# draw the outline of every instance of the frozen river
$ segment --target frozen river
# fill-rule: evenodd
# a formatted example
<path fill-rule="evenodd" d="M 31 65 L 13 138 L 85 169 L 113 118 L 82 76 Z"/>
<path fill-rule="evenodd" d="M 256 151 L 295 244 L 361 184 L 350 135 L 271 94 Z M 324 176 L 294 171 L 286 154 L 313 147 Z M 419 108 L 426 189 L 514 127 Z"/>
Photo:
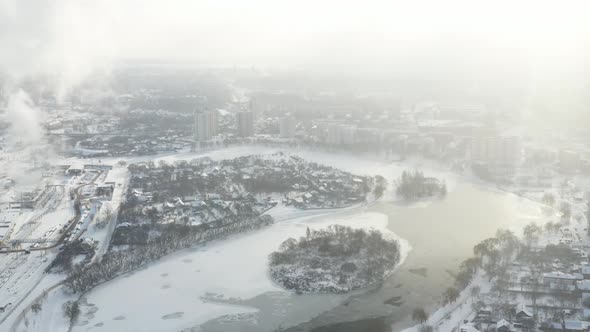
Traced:
<path fill-rule="evenodd" d="M 445 200 L 411 206 L 390 202 L 377 203 L 366 210 L 370 213 L 378 213 L 388 216 L 388 228 L 410 243 L 412 248 L 404 264 L 377 289 L 371 289 L 344 297 L 321 295 L 302 296 L 292 295 L 277 297 L 277 293 L 268 293 L 245 302 L 260 309 L 254 322 L 229 322 L 219 318 L 204 325 L 206 331 L 259 331 L 260 325 L 267 331 L 278 324 L 290 325 L 299 312 L 308 309 L 308 314 L 314 318 L 293 328 L 288 331 L 363 331 L 370 326 L 370 332 L 389 331 L 399 331 L 414 324 L 411 320 L 412 310 L 418 306 L 433 310 L 440 305 L 441 293 L 454 283 L 450 273 L 455 272 L 462 261 L 471 256 L 473 246 L 485 238 L 493 236 L 498 228 L 508 228 L 519 234 L 523 226 L 532 221 L 541 222 L 543 218 L 541 208 L 538 204 L 512 194 L 489 190 L 467 183 L 458 182 Z M 309 304 L 318 302 L 330 303 L 333 307 L 321 313 Z M 368 318 L 388 316 L 385 324 Z M 394 305 L 383 303 L 394 298 Z M 356 322 L 351 324 L 340 324 L 343 322 Z"/>
<path fill-rule="evenodd" d="M 431 310 L 439 305 L 440 294 L 454 282 L 449 272 L 454 272 L 462 260 L 471 256 L 473 246 L 485 238 L 493 236 L 498 228 L 509 228 L 519 233 L 523 225 L 542 218 L 540 207 L 535 203 L 511 194 L 487 189 L 455 178 L 449 173 L 425 169 L 428 174 L 434 174 L 448 180 L 450 191 L 445 199 L 412 205 L 404 205 L 388 199 L 370 206 L 332 213 L 284 220 L 268 228 L 171 255 L 139 271 L 99 286 L 86 296 L 82 317 L 73 331 L 105 331 L 120 330 L 153 331 L 190 329 L 208 331 L 273 331 L 280 327 L 294 327 L 292 331 L 347 331 L 347 325 L 338 325 L 332 329 L 324 327 L 344 322 L 356 321 L 361 325 L 369 318 L 388 316 L 386 325 L 368 319 L 367 324 L 376 324 L 388 329 L 392 322 L 394 332 L 410 325 L 411 311 L 419 305 Z M 336 223 L 359 227 L 373 227 L 397 235 L 411 246 L 405 262 L 380 287 L 358 291 L 347 295 L 296 295 L 281 289 L 272 283 L 267 276 L 266 258 L 283 241 L 289 237 L 303 235 L 306 227 L 322 227 Z M 380 174 L 390 179 L 398 175 L 400 170 L 414 166 L 374 161 L 368 159 L 306 151 L 296 151 L 301 157 L 358 173 L 374 175 Z M 261 153 L 257 148 L 247 148 L 232 152 L 226 150 L 208 154 L 213 158 L 226 158 L 241 154 Z M 349 330 L 361 330 L 357 325 L 349 325 Z M 394 305 L 383 303 L 394 298 Z M 178 155 L 164 158 L 178 160 Z"/>

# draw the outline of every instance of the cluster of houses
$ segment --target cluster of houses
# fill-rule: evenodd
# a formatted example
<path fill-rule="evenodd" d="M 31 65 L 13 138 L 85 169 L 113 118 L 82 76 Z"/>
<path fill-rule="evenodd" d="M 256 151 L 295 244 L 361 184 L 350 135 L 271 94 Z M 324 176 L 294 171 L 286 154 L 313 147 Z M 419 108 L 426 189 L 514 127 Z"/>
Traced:
<path fill-rule="evenodd" d="M 346 183 L 340 179 L 333 179 L 327 178 L 320 181 L 321 185 L 318 189 L 310 189 L 310 185 L 302 185 L 294 184 L 292 187 L 293 191 L 285 194 L 282 202 L 286 205 L 291 205 L 298 208 L 305 209 L 340 208 L 363 202 L 365 199 L 366 192 L 364 189 L 365 182 L 360 178 L 354 178 L 352 183 Z M 341 190 L 335 188 L 340 188 Z"/>
<path fill-rule="evenodd" d="M 299 157 L 279 154 L 264 156 L 249 156 L 220 161 L 214 161 L 208 158 L 195 159 L 189 162 L 179 161 L 173 164 L 148 162 L 129 165 L 130 177 L 126 201 L 118 218 L 119 222 L 115 236 L 122 243 L 148 241 L 151 233 L 149 229 L 173 225 L 208 227 L 218 227 L 246 218 L 257 217 L 278 204 L 280 199 L 284 204 L 304 209 L 313 208 L 333 208 L 346 206 L 363 201 L 370 189 L 373 179 L 368 177 L 360 177 L 329 167 L 307 162 Z"/>
<path fill-rule="evenodd" d="M 524 305 L 516 305 L 513 310 L 513 318 L 509 320 L 502 318 L 497 320 L 493 310 L 490 306 L 480 310 L 472 321 L 465 321 L 458 329 L 459 332 L 482 332 L 486 331 L 501 332 L 522 332 L 531 331 L 566 332 L 579 332 L 590 331 L 590 322 L 578 319 L 573 319 L 568 317 L 566 312 L 561 320 L 557 321 L 548 321 L 538 326 L 535 321 L 532 309 Z"/>
<path fill-rule="evenodd" d="M 493 308 L 488 306 L 489 307 L 480 308 L 471 322 L 465 321 L 463 325 L 459 328 L 459 332 L 481 332 L 485 331 L 504 332 L 527 331 L 534 331 L 535 323 L 532 312 L 526 305 L 519 304 L 510 309 L 512 318 L 510 321 L 503 318 L 498 319 Z"/>
<path fill-rule="evenodd" d="M 590 331 L 590 267 L 585 249 L 571 244 L 559 243 L 560 250 L 566 250 L 569 258 L 562 261 L 556 258 L 551 261 L 545 263 L 543 270 L 548 272 L 534 272 L 527 266 L 523 266 L 517 261 L 513 263 L 508 272 L 509 278 L 502 288 L 506 300 L 514 305 L 512 311 L 507 314 L 505 310 L 492 309 L 496 300 L 483 301 L 491 305 L 475 311 L 471 320 L 465 322 L 460 328 L 461 332 L 493 331 L 504 332 L 549 331 Z"/>
<path fill-rule="evenodd" d="M 139 202 L 137 211 L 138 221 L 154 221 L 160 224 L 172 224 L 195 225 L 207 224 L 224 220 L 231 220 L 235 217 L 248 217 L 260 215 L 277 204 L 269 197 L 263 198 L 247 193 L 243 193 L 239 195 L 234 195 L 230 198 L 221 196 L 220 194 L 212 193 L 199 194 L 181 197 L 173 197 L 160 202 L 154 201 L 152 192 L 143 192 L 138 189 L 133 189 L 129 195 Z"/>
<path fill-rule="evenodd" d="M 349 206 L 364 201 L 368 192 L 373 183 L 373 179 L 369 177 L 362 177 L 337 169 L 313 163 L 309 163 L 299 157 L 278 153 L 267 159 L 261 159 L 257 157 L 242 157 L 240 161 L 249 166 L 240 170 L 243 174 L 243 179 L 247 188 L 264 191 L 274 189 L 283 195 L 282 203 L 289 205 L 302 209 L 339 208 Z M 279 188 L 275 184 L 280 184 Z"/>
<path fill-rule="evenodd" d="M 228 160 L 216 161 L 206 158 L 178 162 L 174 165 L 163 164 L 157 165 L 147 163 L 130 165 L 131 174 L 130 193 L 137 201 L 155 204 L 157 209 L 164 210 L 182 202 L 190 204 L 199 209 L 203 202 L 233 209 L 232 202 L 241 202 L 240 209 L 253 204 L 267 206 L 260 202 L 268 200 L 259 196 L 273 195 L 277 198 L 281 197 L 284 204 L 304 209 L 315 208 L 332 208 L 348 206 L 364 201 L 373 183 L 373 179 L 369 177 L 360 177 L 337 169 L 308 162 L 298 157 L 279 153 L 269 156 L 247 156 Z"/>

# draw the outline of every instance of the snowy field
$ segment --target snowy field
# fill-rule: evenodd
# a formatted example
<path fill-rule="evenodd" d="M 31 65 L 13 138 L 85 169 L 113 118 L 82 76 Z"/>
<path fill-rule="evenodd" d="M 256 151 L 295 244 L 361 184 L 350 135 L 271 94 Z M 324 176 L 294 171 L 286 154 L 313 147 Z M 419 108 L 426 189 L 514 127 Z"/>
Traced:
<path fill-rule="evenodd" d="M 378 213 L 354 212 L 292 219 L 277 223 L 265 229 L 240 235 L 230 239 L 218 241 L 192 249 L 184 250 L 169 256 L 148 267 L 99 286 L 85 297 L 89 305 L 83 306 L 80 322 L 72 331 L 121 331 L 125 330 L 142 331 L 167 331 L 196 326 L 206 321 L 220 316 L 254 312 L 256 309 L 208 302 L 203 298 L 220 297 L 225 299 L 236 298 L 246 299 L 270 291 L 286 292 L 273 283 L 268 276 L 267 258 L 286 238 L 303 236 L 307 227 L 315 229 L 337 224 L 359 228 L 375 228 L 392 237 L 398 237 L 387 229 L 388 220 L 386 215 Z M 410 250 L 409 244 L 399 237 L 402 257 L 401 265 Z"/>
<path fill-rule="evenodd" d="M 482 293 L 486 293 L 490 291 L 492 285 L 487 276 L 485 276 L 480 270 L 474 277 L 474 278 L 468 287 L 462 291 L 457 299 L 454 303 L 448 304 L 438 308 L 436 311 L 430 314 L 427 321 L 425 324 L 433 327 L 437 331 L 452 331 L 459 328 L 462 324 L 464 320 L 468 320 L 472 315 L 473 311 L 472 306 L 475 298 L 471 296 L 471 289 L 475 286 L 479 286 Z M 404 332 L 420 332 L 420 325 L 416 325 L 401 331 Z"/>
<path fill-rule="evenodd" d="M 63 312 L 63 304 L 69 300 L 75 300 L 74 296 L 63 291 L 63 287 L 59 287 L 59 282 L 64 276 L 62 275 L 52 274 L 45 277 L 28 297 L 25 302 L 18 309 L 19 314 L 6 321 L 6 325 L 7 331 L 9 326 L 11 331 L 20 332 L 36 332 L 59 331 L 67 331 L 69 326 L 69 320 L 65 316 Z M 34 303 L 40 304 L 40 311 L 34 312 L 30 309 Z"/>

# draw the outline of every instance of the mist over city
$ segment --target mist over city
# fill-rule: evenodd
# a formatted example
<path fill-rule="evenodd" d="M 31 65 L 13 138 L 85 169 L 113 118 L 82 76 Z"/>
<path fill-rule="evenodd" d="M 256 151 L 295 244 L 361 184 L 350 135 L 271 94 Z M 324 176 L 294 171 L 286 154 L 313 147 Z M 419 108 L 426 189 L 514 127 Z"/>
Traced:
<path fill-rule="evenodd" d="M 65 1 L 0 0 L 0 323 L 0 331 L 79 332 L 85 331 L 324 332 L 525 332 L 590 331 L 590 19 L 590 4 L 584 1 L 435 1 L 133 0 Z"/>

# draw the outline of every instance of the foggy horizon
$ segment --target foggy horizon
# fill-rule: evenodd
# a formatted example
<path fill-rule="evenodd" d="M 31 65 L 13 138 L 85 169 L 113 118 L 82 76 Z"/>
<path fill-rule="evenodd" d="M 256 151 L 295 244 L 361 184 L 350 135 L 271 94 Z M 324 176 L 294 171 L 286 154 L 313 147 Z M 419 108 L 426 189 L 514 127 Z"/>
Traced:
<path fill-rule="evenodd" d="M 14 1 L 2 0 L 1 7 L 3 31 L 1 38 L 9 51 L 2 54 L 4 71 L 18 71 L 6 65 L 21 62 L 41 66 L 36 70 L 52 72 L 52 68 L 42 68 L 43 63 L 61 69 L 79 65 L 94 68 L 125 60 L 180 62 L 230 66 L 256 66 L 289 69 L 304 66 L 334 66 L 343 71 L 367 68 L 369 72 L 377 67 L 400 69 L 410 64 L 410 71 L 426 65 L 425 70 L 440 70 L 439 65 L 476 66 L 528 66 L 551 75 L 553 70 L 580 69 L 587 64 L 589 23 L 585 20 L 584 11 L 589 6 L 583 1 L 568 2 L 566 7 L 555 1 L 496 2 L 485 6 L 469 1 L 421 1 L 413 3 L 374 1 L 364 4 L 349 2 L 327 1 L 316 4 L 311 1 L 292 3 L 285 1 L 172 1 L 165 5 L 158 1 L 69 1 L 40 4 L 30 1 Z"/>
<path fill-rule="evenodd" d="M 53 83 L 47 87 L 61 97 L 78 84 L 99 80 L 108 86 L 114 69 L 123 65 L 146 64 L 196 66 L 200 68 L 253 68 L 265 72 L 296 72 L 314 79 L 357 80 L 392 82 L 425 82 L 444 87 L 455 84 L 461 89 L 485 94 L 496 89 L 520 96 L 522 108 L 535 108 L 535 100 L 548 101 L 557 112 L 579 112 L 590 103 L 585 90 L 589 86 L 590 50 L 590 24 L 583 15 L 590 7 L 585 1 L 573 1 L 564 6 L 555 1 L 496 2 L 485 5 L 470 1 L 422 1 L 410 3 L 379 1 L 364 3 L 328 1 L 317 4 L 312 1 L 292 3 L 285 1 L 174 1 L 164 4 L 158 1 L 66 1 L 55 3 L 3 0 L 0 4 L 0 39 L 6 50 L 0 55 L 0 72 L 9 86 L 18 86 L 24 78 L 49 77 Z"/>

